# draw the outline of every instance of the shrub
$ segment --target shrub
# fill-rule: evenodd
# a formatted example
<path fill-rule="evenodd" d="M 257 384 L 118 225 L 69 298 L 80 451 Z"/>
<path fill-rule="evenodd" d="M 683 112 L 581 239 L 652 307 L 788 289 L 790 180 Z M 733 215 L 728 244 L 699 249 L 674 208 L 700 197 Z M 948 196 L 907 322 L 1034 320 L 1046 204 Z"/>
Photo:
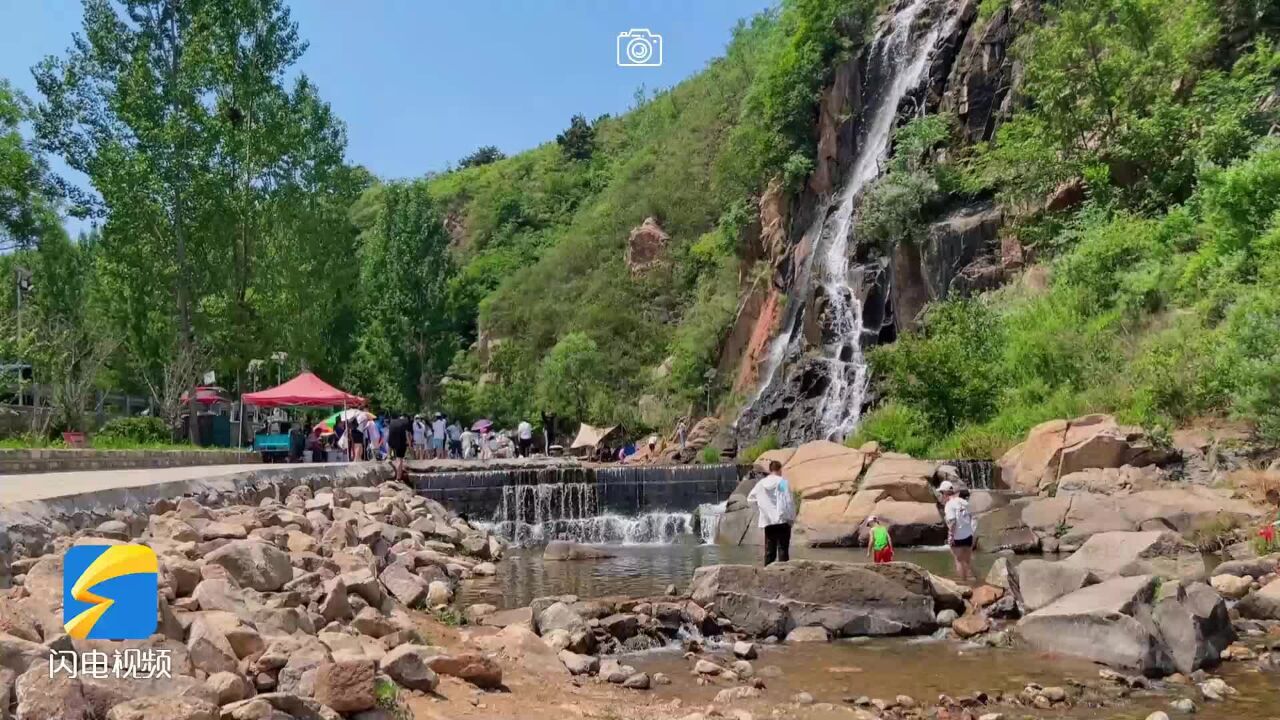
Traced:
<path fill-rule="evenodd" d="M 876 441 L 886 450 L 905 453 L 918 457 L 925 456 L 935 438 L 930 432 L 930 424 L 928 418 L 922 413 L 910 407 L 891 402 L 877 408 L 863 418 L 855 433 L 846 438 L 845 445 L 856 448 L 867 442 Z"/>
<path fill-rule="evenodd" d="M 116 418 L 109 421 L 95 434 L 94 441 L 115 441 L 142 445 L 153 444 L 165 444 L 174 441 L 171 429 L 161 418 L 151 417 L 129 417 L 127 418 Z"/>
<path fill-rule="evenodd" d="M 710 445 L 703 448 L 701 455 L 701 459 L 704 464 L 717 464 L 721 462 L 721 452 L 719 448 Z"/>
<path fill-rule="evenodd" d="M 781 448 L 780 443 L 776 434 L 769 434 L 762 437 L 755 443 L 742 452 L 741 459 L 744 463 L 750 464 L 755 462 L 760 456 L 766 452 Z"/>

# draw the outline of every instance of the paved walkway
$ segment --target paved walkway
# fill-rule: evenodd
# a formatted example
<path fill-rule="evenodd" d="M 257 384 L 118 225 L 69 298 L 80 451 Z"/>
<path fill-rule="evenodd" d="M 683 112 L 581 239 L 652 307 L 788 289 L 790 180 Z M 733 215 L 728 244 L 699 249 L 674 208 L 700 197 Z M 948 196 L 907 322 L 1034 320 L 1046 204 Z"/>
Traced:
<path fill-rule="evenodd" d="M 338 468 L 351 467 L 349 463 L 255 464 L 210 465 L 145 469 L 119 469 L 8 475 L 0 475 L 0 506 L 15 502 L 47 500 L 109 490 L 144 487 L 166 483 L 215 478 L 223 476 L 280 468 Z"/>

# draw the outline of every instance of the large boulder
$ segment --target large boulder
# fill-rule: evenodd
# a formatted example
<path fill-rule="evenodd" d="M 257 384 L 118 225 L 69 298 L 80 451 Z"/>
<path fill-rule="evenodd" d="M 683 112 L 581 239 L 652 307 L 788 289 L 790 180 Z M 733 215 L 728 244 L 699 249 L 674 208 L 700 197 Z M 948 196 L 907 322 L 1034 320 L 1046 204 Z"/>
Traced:
<path fill-rule="evenodd" d="M 1115 577 L 1152 574 L 1168 578 L 1201 578 L 1205 573 L 1204 561 L 1196 549 L 1175 533 L 1167 531 L 1148 531 L 1144 532 L 1107 532 L 1094 535 L 1062 563 L 1087 570 L 1100 579 L 1107 579 Z"/>
<path fill-rule="evenodd" d="M 632 229 L 628 239 L 625 254 L 625 261 L 631 274 L 636 275 L 644 273 L 650 269 L 666 262 L 668 256 L 667 247 L 671 239 L 654 217 L 647 217 L 642 224 Z"/>
<path fill-rule="evenodd" d="M 549 561 L 561 561 L 603 559 L 616 557 L 610 552 L 598 548 L 573 542 L 556 540 L 548 543 L 543 554 L 543 559 Z"/>
<path fill-rule="evenodd" d="M 892 453 L 886 453 L 871 463 L 859 488 L 863 491 L 882 491 L 882 497 L 904 502 L 913 502 L 934 504 L 936 500 L 930 481 L 937 468 L 937 463 L 917 459 L 904 455 Z"/>
<path fill-rule="evenodd" d="M 1175 671 L 1189 674 L 1199 669 L 1217 665 L 1222 651 L 1236 639 L 1225 603 L 1213 589 L 1201 582 L 1171 585 L 1150 574 L 1129 577 L 1118 577 L 1073 592 L 1025 616 L 1016 627 L 1018 634 L 1032 646 L 1043 651 L 1079 657 L 1151 676 L 1160 676 Z"/>
<path fill-rule="evenodd" d="M 875 517 L 888 528 L 891 537 L 895 546 L 924 545 L 940 545 L 946 543 L 947 533 L 939 507 L 933 502 L 902 502 L 892 499 L 884 499 L 876 503 L 873 510 Z M 866 544 L 866 537 L 860 537 L 860 544 Z M 863 529 L 861 535 L 866 536 L 870 530 Z"/>
<path fill-rule="evenodd" d="M 867 463 L 867 455 L 861 452 L 833 442 L 823 440 L 806 443 L 797 448 L 784 465 L 782 474 L 794 492 L 798 493 L 802 500 L 817 499 L 828 495 L 853 493 Z"/>
<path fill-rule="evenodd" d="M 1167 459 L 1168 453 L 1156 447 L 1139 431 L 1119 426 L 1113 417 L 1106 415 L 1090 415 L 1070 420 L 1057 419 L 1033 427 L 1025 441 L 1010 449 L 998 461 L 1003 479 L 1011 488 L 1031 493 L 1052 492 L 1061 477 L 1092 468 L 1116 468 L 1126 465 L 1142 466 L 1160 463 Z"/>
<path fill-rule="evenodd" d="M 1262 620 L 1280 620 L 1280 579 L 1275 579 L 1257 591 L 1248 595 L 1237 604 L 1237 609 L 1243 617 Z"/>
<path fill-rule="evenodd" d="M 1053 562 L 1035 559 L 1028 559 L 1013 567 L 1011 572 L 1015 575 L 1016 597 L 1024 614 L 1036 611 L 1051 604 L 1058 599 L 1070 594 L 1095 581 L 1093 574 L 1086 568 L 1074 566 L 1063 562 Z"/>
<path fill-rule="evenodd" d="M 843 547 L 857 545 L 860 540 L 860 533 L 865 519 L 875 511 L 876 505 L 885 493 L 880 490 L 861 490 L 852 495 L 840 494 L 802 501 L 797 516 L 798 535 L 811 546 L 822 547 Z"/>
<path fill-rule="evenodd" d="M 1142 610 L 1150 606 L 1157 588 L 1157 578 L 1149 575 L 1114 579 L 1076 591 L 1024 617 L 1016 627 L 1017 634 L 1038 650 L 1083 658 L 1126 670 L 1162 676 L 1173 670 L 1173 663 L 1166 648 L 1153 631 L 1152 622 L 1143 622 Z"/>
<path fill-rule="evenodd" d="M 1236 638 L 1227 607 L 1222 597 L 1206 584 L 1197 582 L 1184 586 L 1179 585 L 1175 592 L 1157 602 L 1152 612 L 1152 616 L 1159 630 L 1160 637 L 1168 649 L 1176 670 L 1188 675 L 1197 669 L 1217 665 L 1222 653 Z"/>
<path fill-rule="evenodd" d="M 323 663 L 317 667 L 314 683 L 314 697 L 323 704 L 341 713 L 353 713 L 373 708 L 377 700 L 375 690 L 375 666 L 372 660 L 363 659 Z"/>
<path fill-rule="evenodd" d="M 781 463 L 784 467 L 796 452 L 797 448 L 781 448 L 767 451 L 758 456 L 752 466 L 754 470 L 763 473 L 768 473 L 771 463 L 775 461 Z"/>
<path fill-rule="evenodd" d="M 228 543 L 205 556 L 207 563 L 220 566 L 242 587 L 267 592 L 279 591 L 294 575 L 289 555 L 274 546 L 255 540 L 237 540 Z"/>
<path fill-rule="evenodd" d="M 748 477 L 741 480 L 732 492 L 726 502 L 726 507 L 717 525 L 716 540 L 717 544 L 738 545 L 764 545 L 763 532 L 758 525 L 758 515 L 756 507 L 747 503 L 746 497 L 760 477 Z M 803 511 L 803 503 L 800 509 Z"/>
<path fill-rule="evenodd" d="M 713 602 L 718 613 L 747 633 L 758 636 L 784 636 L 797 627 L 822 626 L 835 636 L 884 635 L 927 632 L 933 629 L 935 620 L 934 601 L 930 595 L 913 592 L 903 585 L 860 564 L 811 561 L 790 561 L 765 567 L 737 565 L 705 566 L 697 569 L 691 584 L 691 599 L 703 607 Z"/>

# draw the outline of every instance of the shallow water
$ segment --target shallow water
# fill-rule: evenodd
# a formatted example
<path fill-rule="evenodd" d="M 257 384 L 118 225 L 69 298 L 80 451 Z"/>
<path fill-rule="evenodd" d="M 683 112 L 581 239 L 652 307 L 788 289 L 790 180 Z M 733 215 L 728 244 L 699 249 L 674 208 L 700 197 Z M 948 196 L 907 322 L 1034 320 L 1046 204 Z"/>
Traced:
<path fill-rule="evenodd" d="M 1073 680 L 1096 685 L 1099 667 L 1087 662 L 1037 653 L 1019 648 L 995 649 L 947 640 L 884 638 L 786 646 L 760 646 L 760 656 L 752 662 L 758 673 L 771 664 L 782 672 L 769 674 L 762 703 L 774 704 L 786 702 L 797 692 L 809 692 L 817 703 L 844 705 L 860 696 L 889 699 L 905 693 L 921 703 L 935 703 L 940 693 L 956 697 L 980 692 L 1015 694 L 1029 683 L 1068 687 Z M 1156 709 L 1178 717 L 1168 704 L 1178 697 L 1191 697 L 1200 708 L 1195 717 L 1204 720 L 1274 720 L 1280 717 L 1280 687 L 1275 676 L 1267 677 L 1239 666 L 1223 667 L 1222 677 L 1241 694 L 1223 703 L 1204 703 L 1194 688 L 1170 686 L 1160 691 L 1143 691 L 1126 698 L 1117 698 L 1102 707 L 1079 705 L 1067 711 L 1045 711 L 1009 705 L 994 705 L 982 712 L 1002 712 L 1007 718 L 1036 717 L 1143 719 Z M 679 697 L 686 706 L 696 708 L 711 702 L 724 683 L 700 687 L 690 672 L 692 661 L 684 659 L 679 650 L 659 650 L 627 656 L 620 660 L 643 671 L 666 673 L 673 684 L 654 688 L 662 697 Z M 840 706 L 826 714 L 819 708 L 810 707 L 799 710 L 798 718 L 850 717 Z M 723 665 L 734 660 L 723 648 L 715 653 Z"/>
<path fill-rule="evenodd" d="M 701 544 L 693 536 L 684 536 L 671 543 L 657 544 L 597 545 L 616 555 L 609 559 L 543 563 L 541 548 L 512 548 L 504 556 L 496 577 L 475 579 L 463 584 L 458 597 L 459 604 L 490 603 L 502 608 L 523 607 L 540 596 L 570 594 L 585 598 L 622 595 L 635 597 L 661 594 L 671 584 L 684 591 L 698 566 L 721 564 L 757 564 L 762 562 L 763 549 L 758 547 L 729 546 Z M 951 554 L 944 548 L 928 549 L 898 549 L 894 559 L 916 563 L 931 572 L 947 577 L 955 576 Z M 794 546 L 791 558 L 857 562 L 867 562 L 865 548 L 811 548 Z M 983 577 L 995 559 L 994 555 L 980 554 L 975 557 L 978 574 Z"/>

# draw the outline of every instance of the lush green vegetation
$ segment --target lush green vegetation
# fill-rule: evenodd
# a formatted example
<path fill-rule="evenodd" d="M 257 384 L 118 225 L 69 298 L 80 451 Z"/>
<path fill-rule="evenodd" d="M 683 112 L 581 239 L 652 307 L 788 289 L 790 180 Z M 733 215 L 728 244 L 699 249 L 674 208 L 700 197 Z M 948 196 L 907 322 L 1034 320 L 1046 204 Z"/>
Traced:
<path fill-rule="evenodd" d="M 907 452 L 945 456 L 989 457 L 1003 451 L 1039 421 L 1094 411 L 1116 412 L 1123 420 L 1168 429 L 1202 416 L 1234 415 L 1255 421 L 1263 435 L 1280 440 L 1280 284 L 1280 140 L 1270 136 L 1279 118 L 1274 94 L 1280 74 L 1280 53 L 1265 33 L 1244 42 L 1226 36 L 1222 5 L 1202 0 L 1174 3 L 1152 0 L 1068 0 L 1051 9 L 1046 23 L 1019 41 L 1029 105 L 999 131 L 991 146 L 953 153 L 950 165 L 958 190 L 996 193 L 1012 208 L 1042 198 L 1061 182 L 1082 178 L 1088 191 L 1084 206 L 1064 214 L 1022 213 L 1014 229 L 1048 259 L 1049 286 L 1023 281 L 981 298 L 948 302 L 931 308 L 920 331 L 872 353 L 873 367 L 889 400 L 871 414 L 850 443 L 873 439 Z M 907 203 L 908 211 L 880 213 L 909 235 L 919 203 Z"/>

